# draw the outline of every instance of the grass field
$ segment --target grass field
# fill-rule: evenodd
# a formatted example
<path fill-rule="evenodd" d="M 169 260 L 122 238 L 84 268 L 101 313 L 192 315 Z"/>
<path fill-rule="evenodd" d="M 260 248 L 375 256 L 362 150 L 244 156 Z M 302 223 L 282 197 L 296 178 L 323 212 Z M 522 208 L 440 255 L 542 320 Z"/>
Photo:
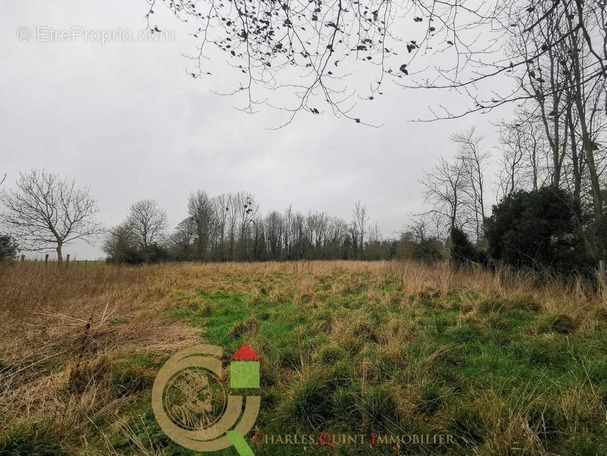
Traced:
<path fill-rule="evenodd" d="M 262 406 L 255 429 L 267 435 L 334 433 L 338 434 L 451 435 L 453 443 L 354 445 L 253 445 L 256 455 L 332 454 L 347 455 L 441 454 L 468 455 L 607 455 L 607 296 L 588 289 L 580 282 L 566 286 L 553 279 L 540 283 L 532 276 L 503 270 L 494 275 L 480 270 L 456 271 L 443 264 L 428 266 L 406 263 L 312 262 L 247 264 L 174 264 L 133 268 L 108 267 L 59 269 L 20 264 L 0 269 L 0 455 L 136 455 L 195 455 L 170 441 L 161 431 L 151 411 L 151 388 L 157 371 L 173 352 L 204 341 L 222 346 L 230 355 L 245 341 L 261 355 Z M 216 454 L 237 454 L 232 448 Z"/>

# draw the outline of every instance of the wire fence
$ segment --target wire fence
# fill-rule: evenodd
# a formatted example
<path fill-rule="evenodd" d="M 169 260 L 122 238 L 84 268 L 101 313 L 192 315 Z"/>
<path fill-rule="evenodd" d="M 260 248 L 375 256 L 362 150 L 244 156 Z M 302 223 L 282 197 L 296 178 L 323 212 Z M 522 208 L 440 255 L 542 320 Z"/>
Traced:
<path fill-rule="evenodd" d="M 49 254 L 46 254 L 44 259 L 34 259 L 26 260 L 25 255 L 21 255 L 19 259 L 21 263 L 27 262 L 29 264 L 38 264 L 42 266 L 47 266 L 76 267 L 97 267 L 106 265 L 106 260 L 82 260 L 72 259 L 69 254 L 61 261 L 54 259 L 50 259 Z"/>

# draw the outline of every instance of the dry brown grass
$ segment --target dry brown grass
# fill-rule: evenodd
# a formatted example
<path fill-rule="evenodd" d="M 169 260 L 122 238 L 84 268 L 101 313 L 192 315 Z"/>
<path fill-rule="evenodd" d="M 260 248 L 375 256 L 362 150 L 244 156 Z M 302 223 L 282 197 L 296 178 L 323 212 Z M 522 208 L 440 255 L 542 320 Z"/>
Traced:
<path fill-rule="evenodd" d="M 108 267 L 89 269 L 76 268 L 68 270 L 32 264 L 17 264 L 0 270 L 0 414 L 7 418 L 0 427 L 48 419 L 70 428 L 87 425 L 83 417 L 105 412 L 118 400 L 96 381 L 95 362 L 100 372 L 112 357 L 121 353 L 169 353 L 198 341 L 199 331 L 183 324 L 169 324 L 161 318 L 163 302 L 153 299 L 145 285 L 153 276 L 154 270 Z M 89 375 L 84 384 L 74 395 L 73 387 L 75 377 Z"/>

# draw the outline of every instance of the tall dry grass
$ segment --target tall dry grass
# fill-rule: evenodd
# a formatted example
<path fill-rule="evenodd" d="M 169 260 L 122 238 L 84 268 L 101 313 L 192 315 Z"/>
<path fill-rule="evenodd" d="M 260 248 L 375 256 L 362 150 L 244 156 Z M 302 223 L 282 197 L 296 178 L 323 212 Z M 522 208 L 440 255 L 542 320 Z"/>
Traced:
<path fill-rule="evenodd" d="M 0 433 L 21 423 L 49 421 L 71 433 L 88 425 L 91 417 L 108 410 L 119 401 L 105 388 L 96 382 L 96 374 L 107 369 L 107 360 L 119 353 L 171 352 L 197 341 L 199 332 L 185 325 L 167 324 L 161 317 L 161 303 L 151 296 L 146 285 L 158 271 L 142 268 L 103 267 L 89 269 L 79 268 L 67 269 L 49 265 L 23 263 L 0 266 L 0 416 Z"/>

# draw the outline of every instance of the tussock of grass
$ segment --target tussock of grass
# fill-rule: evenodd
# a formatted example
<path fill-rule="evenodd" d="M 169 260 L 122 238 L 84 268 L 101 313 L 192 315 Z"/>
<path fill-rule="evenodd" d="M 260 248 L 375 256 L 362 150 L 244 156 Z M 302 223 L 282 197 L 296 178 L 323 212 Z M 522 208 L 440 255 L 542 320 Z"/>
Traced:
<path fill-rule="evenodd" d="M 244 336 L 251 336 L 257 333 L 259 329 L 260 325 L 255 318 L 250 318 L 233 326 L 228 332 L 228 336 L 238 339 L 242 338 Z"/>
<path fill-rule="evenodd" d="M 578 325 L 574 319 L 567 315 L 555 313 L 549 313 L 538 318 L 536 325 L 536 330 L 540 333 L 550 333 L 552 332 L 560 334 L 571 334 L 577 329 Z"/>
<path fill-rule="evenodd" d="M 33 424 L 20 425 L 13 428 L 5 435 L 0 437 L 0 454 L 10 456 L 17 455 L 40 456 L 62 456 L 67 454 L 63 449 L 61 445 L 61 438 L 55 430 L 47 423 L 31 423 Z"/>
<path fill-rule="evenodd" d="M 499 297 L 494 297 L 492 298 L 482 300 L 478 305 L 478 311 L 481 313 L 511 313 L 515 311 L 537 313 L 541 308 L 541 306 L 531 298 L 527 297 L 518 297 L 506 299 Z"/>
<path fill-rule="evenodd" d="M 295 382 L 283 400 L 278 412 L 279 419 L 285 428 L 294 432 L 298 430 L 317 431 L 329 424 L 336 416 L 336 410 L 332 395 L 335 390 L 336 385 L 326 372 L 315 372 L 314 374 L 301 378 Z"/>

